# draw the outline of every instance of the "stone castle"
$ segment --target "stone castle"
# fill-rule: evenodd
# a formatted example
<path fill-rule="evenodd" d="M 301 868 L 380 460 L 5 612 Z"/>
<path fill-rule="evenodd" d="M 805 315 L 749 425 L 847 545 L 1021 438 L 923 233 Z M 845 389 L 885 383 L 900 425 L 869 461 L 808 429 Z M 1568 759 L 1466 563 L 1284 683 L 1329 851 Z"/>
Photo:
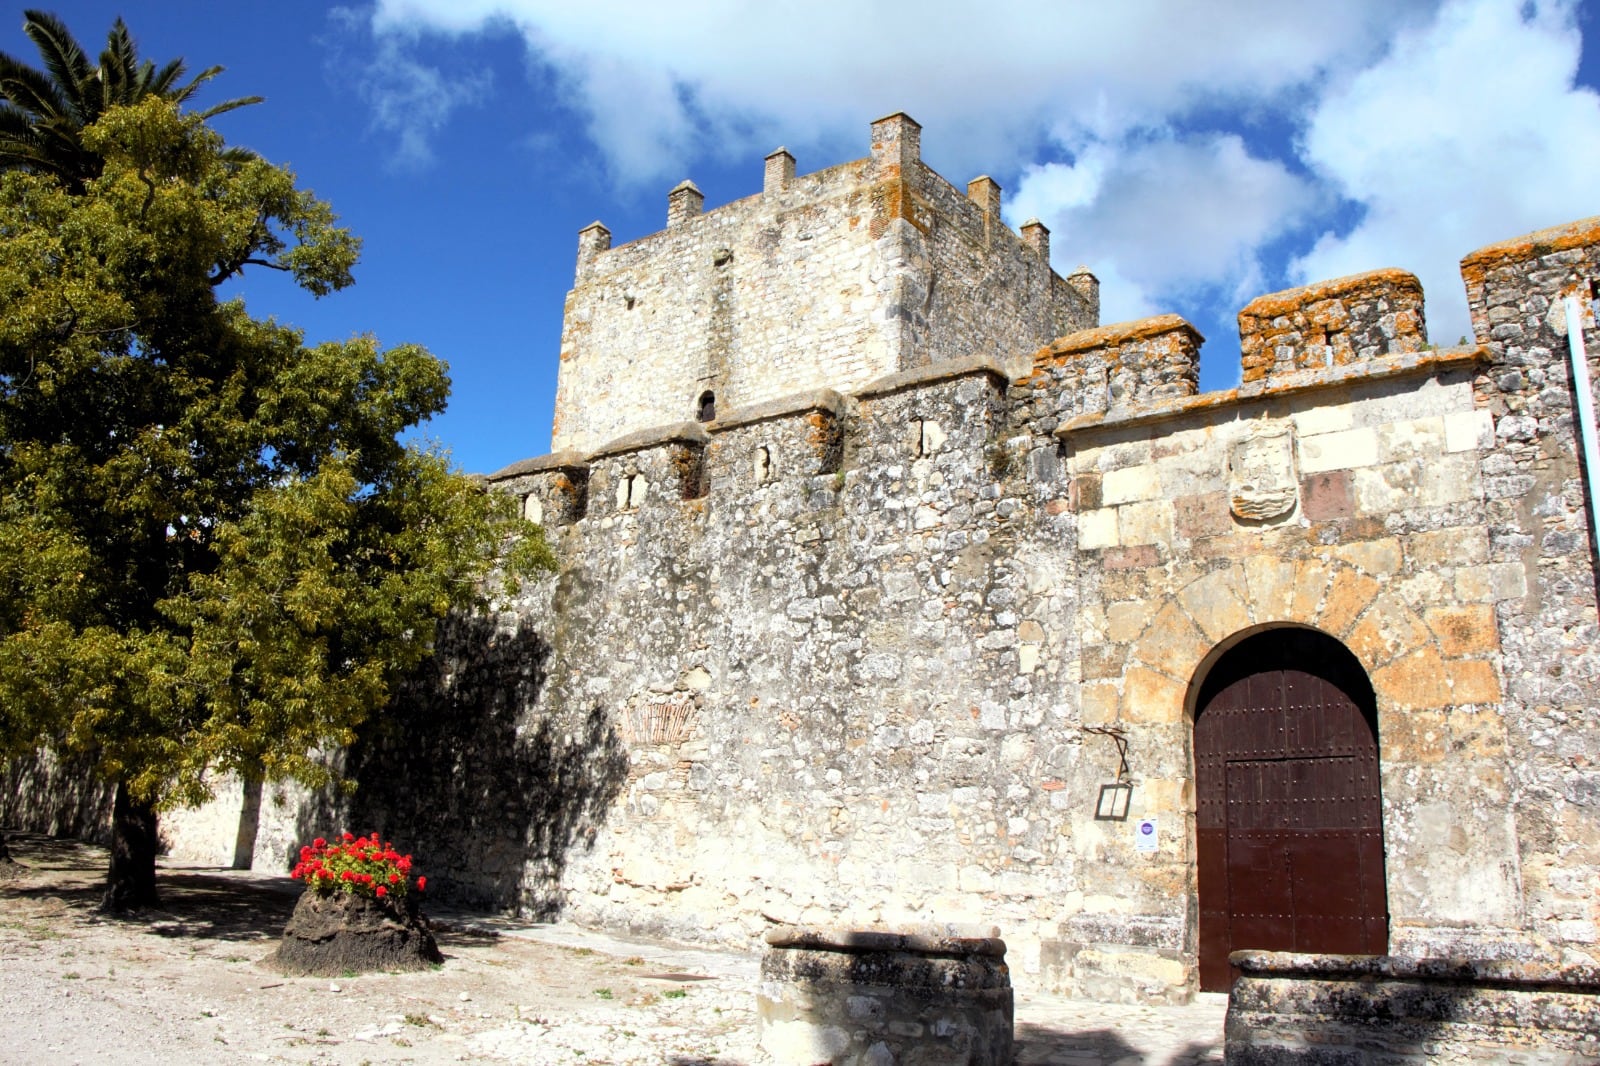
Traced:
<path fill-rule="evenodd" d="M 547 529 L 563 566 L 490 619 L 454 622 L 429 673 L 345 758 L 360 788 L 350 800 L 280 794 L 260 811 L 257 864 L 278 863 L 292 842 L 340 817 L 406 840 L 454 900 L 689 940 L 753 945 L 773 923 L 998 925 L 1019 986 L 1113 999 L 1172 1001 L 1227 984 L 1231 948 L 1592 961 L 1600 926 L 1600 668 L 1595 547 L 1572 369 L 1600 371 L 1593 302 L 1600 271 L 1600 217 L 1489 246 L 1462 260 L 1476 338 L 1457 348 L 1429 344 L 1417 279 L 1388 269 L 1256 298 L 1239 314 L 1244 375 L 1237 390 L 1198 393 L 1199 333 L 1176 315 L 1101 326 L 1093 275 L 1053 273 L 1043 226 L 1005 227 L 994 182 L 979 177 L 962 194 L 919 160 L 917 123 L 900 114 L 874 122 L 869 157 L 802 177 L 786 151 L 768 157 L 762 193 L 709 212 L 691 184 L 671 191 L 666 230 L 616 249 L 599 223 L 583 230 L 562 340 L 554 451 L 489 477 Z M 171 822 L 175 848 L 232 854 L 238 801 Z"/>

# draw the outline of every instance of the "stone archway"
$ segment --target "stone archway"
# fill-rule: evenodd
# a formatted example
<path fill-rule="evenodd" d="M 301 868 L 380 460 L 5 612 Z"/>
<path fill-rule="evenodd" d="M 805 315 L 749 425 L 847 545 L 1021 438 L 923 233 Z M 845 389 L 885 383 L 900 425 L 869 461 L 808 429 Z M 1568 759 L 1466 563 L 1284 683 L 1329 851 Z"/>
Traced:
<path fill-rule="evenodd" d="M 1482 714 L 1501 700 L 1498 631 L 1488 597 L 1451 602 L 1430 593 L 1431 585 L 1412 576 L 1403 543 L 1391 541 L 1330 547 L 1326 554 L 1296 558 L 1260 554 L 1243 559 L 1183 565 L 1121 585 L 1125 595 L 1107 609 L 1099 626 L 1085 633 L 1092 651 L 1078 693 L 1084 724 L 1118 724 L 1131 738 L 1152 816 L 1171 817 L 1179 841 L 1144 864 L 1148 881 L 1187 896 L 1177 948 L 1191 966 L 1198 958 L 1194 766 L 1190 759 L 1193 721 L 1202 684 L 1214 665 L 1237 644 L 1265 630 L 1295 626 L 1319 630 L 1343 645 L 1359 662 L 1374 690 L 1378 733 L 1383 739 L 1382 788 L 1389 798 L 1387 888 L 1396 939 L 1432 914 L 1465 915 L 1483 907 L 1484 892 L 1450 894 L 1446 886 L 1459 881 L 1456 853 L 1418 845 L 1428 832 L 1416 823 L 1417 802 L 1443 803 L 1437 769 L 1453 746 L 1477 752 L 1485 789 L 1498 787 L 1493 761 L 1504 746 L 1494 714 Z M 1515 846 L 1486 805 L 1472 823 L 1498 853 L 1513 854 Z M 1503 911 L 1510 888 L 1489 902 Z"/>
<path fill-rule="evenodd" d="M 1342 954 L 1381 954 L 1387 952 L 1388 929 L 1375 698 L 1363 668 L 1341 643 L 1315 630 L 1276 627 L 1245 638 L 1215 662 L 1201 683 L 1194 731 L 1197 885 L 1199 901 L 1199 978 L 1202 991 L 1226 991 L 1232 982 L 1229 952 L 1246 949 Z"/>
<path fill-rule="evenodd" d="M 1234 644 L 1260 630 L 1281 624 L 1318 629 L 1344 644 L 1368 673 L 1382 713 L 1498 702 L 1501 684 L 1491 658 L 1499 644 L 1491 609 L 1483 605 L 1416 609 L 1383 577 L 1392 571 L 1382 559 L 1367 568 L 1336 560 L 1309 559 L 1291 560 L 1262 555 L 1216 568 L 1172 590 L 1160 592 L 1137 606 L 1139 615 L 1148 620 L 1125 646 L 1120 679 L 1090 687 L 1084 697 L 1104 720 L 1177 726 L 1193 713 L 1198 678 Z"/>

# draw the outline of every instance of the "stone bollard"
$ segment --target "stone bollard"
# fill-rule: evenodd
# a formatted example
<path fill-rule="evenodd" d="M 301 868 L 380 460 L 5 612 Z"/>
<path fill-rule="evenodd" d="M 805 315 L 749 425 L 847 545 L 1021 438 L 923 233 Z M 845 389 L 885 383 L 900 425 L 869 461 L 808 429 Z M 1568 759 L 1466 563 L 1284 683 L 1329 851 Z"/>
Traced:
<path fill-rule="evenodd" d="M 992 926 L 977 936 L 964 936 L 954 929 L 894 932 L 782 927 L 767 933 L 768 950 L 762 961 L 758 1008 L 761 1047 L 775 1066 L 1004 1066 L 1012 1064 L 1014 1005 L 1003 941 Z"/>

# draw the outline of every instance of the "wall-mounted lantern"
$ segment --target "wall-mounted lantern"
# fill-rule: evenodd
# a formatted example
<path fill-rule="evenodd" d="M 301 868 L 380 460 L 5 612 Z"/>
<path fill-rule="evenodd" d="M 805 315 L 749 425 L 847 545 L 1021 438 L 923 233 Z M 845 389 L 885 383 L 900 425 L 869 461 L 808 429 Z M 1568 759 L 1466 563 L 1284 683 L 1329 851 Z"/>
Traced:
<path fill-rule="evenodd" d="M 1132 786 L 1127 759 L 1128 742 L 1125 730 L 1117 726 L 1083 726 L 1085 732 L 1109 737 L 1117 747 L 1119 762 L 1115 780 L 1101 785 L 1094 816 L 1096 820 L 1107 820 L 1124 821 L 1128 818 L 1131 802 Z"/>

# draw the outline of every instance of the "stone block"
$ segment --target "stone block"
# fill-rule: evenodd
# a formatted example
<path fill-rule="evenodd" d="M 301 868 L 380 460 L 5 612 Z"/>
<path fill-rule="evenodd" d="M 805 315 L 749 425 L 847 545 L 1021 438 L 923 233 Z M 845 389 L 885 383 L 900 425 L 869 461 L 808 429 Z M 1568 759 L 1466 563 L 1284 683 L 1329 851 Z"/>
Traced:
<path fill-rule="evenodd" d="M 1192 540 L 1223 535 L 1233 531 L 1233 522 L 1226 492 L 1219 491 L 1178 497 L 1173 500 L 1175 530 L 1180 538 Z"/>
<path fill-rule="evenodd" d="M 1245 560 L 1243 566 L 1250 613 L 1255 622 L 1291 620 L 1296 581 L 1296 567 L 1293 562 L 1268 555 L 1255 555 Z"/>
<path fill-rule="evenodd" d="M 1346 635 L 1346 645 L 1368 669 L 1386 663 L 1397 656 L 1407 653 L 1429 642 L 1432 636 L 1427 626 L 1397 595 L 1380 595 Z"/>
<path fill-rule="evenodd" d="M 1309 624 L 1318 621 L 1333 573 L 1329 565 L 1316 559 L 1303 559 L 1296 562 L 1295 583 L 1288 618 Z"/>
<path fill-rule="evenodd" d="M 1126 643 L 1136 639 L 1150 622 L 1152 606 L 1142 601 L 1125 601 L 1110 604 L 1106 607 L 1105 612 L 1107 622 L 1106 635 L 1109 640 L 1120 643 Z"/>
<path fill-rule="evenodd" d="M 1358 428 L 1349 430 L 1298 438 L 1298 459 L 1300 472 L 1306 476 L 1327 471 L 1373 466 L 1380 461 L 1378 433 L 1373 428 Z"/>
<path fill-rule="evenodd" d="M 1448 671 L 1451 695 L 1457 704 L 1497 705 L 1502 697 L 1501 685 L 1493 663 L 1483 659 L 1469 659 L 1448 663 Z"/>
<path fill-rule="evenodd" d="M 1214 642 L 1207 639 L 1196 627 L 1183 610 L 1170 601 L 1160 610 L 1139 639 L 1132 652 L 1133 657 L 1142 663 L 1159 667 L 1170 673 L 1185 673 L 1200 661 Z"/>
<path fill-rule="evenodd" d="M 1443 416 L 1445 439 L 1445 450 L 1450 453 L 1486 450 L 1494 446 L 1494 430 L 1492 414 L 1487 410 L 1478 410 L 1452 412 Z"/>
<path fill-rule="evenodd" d="M 1135 569 L 1144 569 L 1160 565 L 1161 553 L 1153 543 L 1109 549 L 1105 552 L 1101 559 L 1101 565 L 1108 571 Z"/>
<path fill-rule="evenodd" d="M 1430 643 L 1396 658 L 1371 672 L 1371 679 L 1381 707 L 1387 704 L 1397 710 L 1421 710 L 1448 707 L 1457 700 L 1449 683 L 1450 673 L 1436 648 Z"/>
<path fill-rule="evenodd" d="M 1160 469 L 1154 465 L 1141 465 L 1108 471 L 1101 476 L 1101 503 L 1106 506 L 1157 499 L 1162 496 Z"/>
<path fill-rule="evenodd" d="M 1116 508 L 1118 527 L 1118 541 L 1125 545 L 1152 544 L 1170 545 L 1172 541 L 1173 511 L 1171 503 L 1164 500 L 1153 500 L 1147 502 L 1127 504 Z"/>
<path fill-rule="evenodd" d="M 1295 411 L 1292 416 L 1296 434 L 1302 437 L 1315 436 L 1347 430 L 1353 427 L 1353 405 L 1348 403 L 1326 402 Z"/>
<path fill-rule="evenodd" d="M 1488 532 L 1480 526 L 1461 526 L 1412 534 L 1405 540 L 1405 552 L 1408 565 L 1416 571 L 1447 567 L 1482 564 L 1488 560 Z"/>
<path fill-rule="evenodd" d="M 1354 514 L 1355 507 L 1353 490 L 1349 472 L 1345 470 L 1336 470 L 1314 475 L 1301 481 L 1301 508 L 1303 516 L 1312 521 L 1326 521 L 1347 518 Z"/>
<path fill-rule="evenodd" d="M 1473 458 L 1457 455 L 1437 455 L 1427 459 L 1409 459 L 1354 471 L 1354 489 L 1358 513 L 1383 516 L 1418 508 L 1435 508 L 1477 499 L 1482 495 L 1481 481 Z"/>
<path fill-rule="evenodd" d="M 1121 716 L 1124 721 L 1146 724 L 1173 724 L 1181 722 L 1184 716 L 1184 700 L 1187 684 L 1142 666 L 1130 666 L 1124 674 Z"/>
<path fill-rule="evenodd" d="M 1375 579 L 1348 567 L 1338 567 L 1334 572 L 1316 617 L 1320 628 L 1332 635 L 1342 638 L 1359 617 L 1371 604 L 1379 589 L 1379 584 Z"/>
<path fill-rule="evenodd" d="M 1379 443 L 1379 457 L 1381 462 L 1394 462 L 1417 458 L 1426 460 L 1444 451 L 1444 424 L 1442 416 L 1434 416 L 1389 423 L 1377 428 Z"/>
<path fill-rule="evenodd" d="M 1103 508 L 1081 513 L 1078 519 L 1078 546 L 1084 550 L 1092 550 L 1114 547 L 1120 544 L 1117 508 Z"/>
<path fill-rule="evenodd" d="M 1243 573 L 1238 567 L 1216 571 L 1192 582 L 1179 593 L 1179 602 L 1213 644 L 1249 626 L 1253 620 L 1246 602 Z"/>
<path fill-rule="evenodd" d="M 1112 723 L 1117 719 L 1120 703 L 1119 685 L 1113 681 L 1084 682 L 1079 688 L 1080 716 L 1083 725 L 1100 725 Z"/>
<path fill-rule="evenodd" d="M 1399 541 L 1393 537 L 1372 541 L 1365 541 L 1339 546 L 1334 553 L 1335 557 L 1358 568 L 1365 573 L 1375 577 L 1384 578 L 1390 577 L 1400 570 L 1403 554 Z"/>
<path fill-rule="evenodd" d="M 1437 639 L 1442 654 L 1448 658 L 1490 655 L 1499 651 L 1498 631 L 1493 609 L 1484 603 L 1431 608 L 1424 613 L 1425 621 Z"/>

